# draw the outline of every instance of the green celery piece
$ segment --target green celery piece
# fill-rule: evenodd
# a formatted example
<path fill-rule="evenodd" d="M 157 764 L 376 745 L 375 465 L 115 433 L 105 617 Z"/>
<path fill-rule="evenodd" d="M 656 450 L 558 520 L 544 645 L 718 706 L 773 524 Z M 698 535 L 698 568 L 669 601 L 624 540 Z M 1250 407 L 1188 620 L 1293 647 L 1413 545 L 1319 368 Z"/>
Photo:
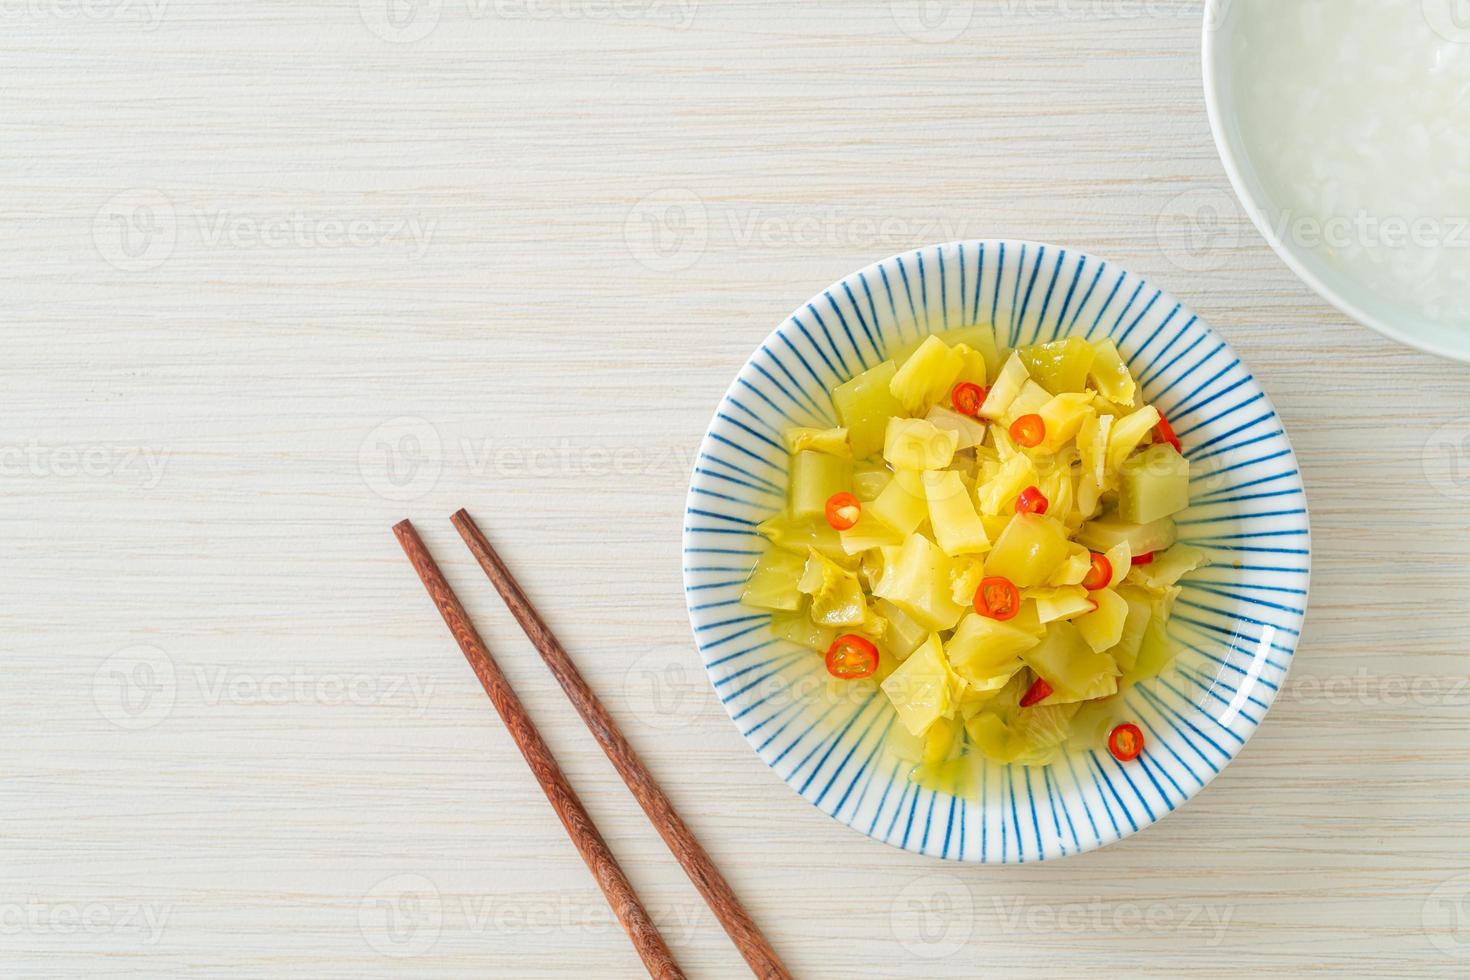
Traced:
<path fill-rule="evenodd" d="M 1118 517 L 1126 521 L 1137 524 L 1146 524 L 1171 516 L 1189 506 L 1189 462 L 1170 445 L 1161 443 L 1152 446 L 1125 461 L 1120 469 Z"/>
<path fill-rule="evenodd" d="M 904 414 L 903 407 L 889 389 L 897 370 L 896 364 L 891 360 L 882 363 L 834 389 L 832 395 L 839 417 L 848 431 L 848 437 L 855 457 L 860 459 L 872 456 L 883 448 L 888 418 Z"/>
<path fill-rule="evenodd" d="M 853 460 L 813 451 L 803 451 L 791 455 L 788 479 L 788 502 L 790 513 L 796 517 L 825 518 L 826 501 L 836 493 L 850 492 L 853 480 Z"/>

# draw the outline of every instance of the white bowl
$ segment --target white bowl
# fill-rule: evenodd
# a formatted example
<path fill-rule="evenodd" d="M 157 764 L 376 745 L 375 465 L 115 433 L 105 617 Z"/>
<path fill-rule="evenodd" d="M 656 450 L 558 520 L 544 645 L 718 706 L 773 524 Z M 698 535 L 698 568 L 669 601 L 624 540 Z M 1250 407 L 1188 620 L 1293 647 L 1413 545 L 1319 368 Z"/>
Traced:
<path fill-rule="evenodd" d="M 1243 207 L 1266 240 L 1295 273 L 1325 299 L 1352 318 L 1398 342 L 1438 356 L 1470 362 L 1470 331 L 1433 321 L 1419 312 L 1391 301 L 1342 268 L 1331 263 L 1301 244 L 1281 237 L 1279 216 L 1283 211 L 1271 197 L 1257 173 L 1242 138 L 1232 92 L 1229 48 L 1242 9 L 1235 0 L 1206 0 L 1203 35 L 1203 65 L 1206 102 L 1212 130 L 1224 167 Z"/>
<path fill-rule="evenodd" d="M 853 273 L 803 303 L 752 355 L 721 401 L 700 450 L 687 500 L 683 545 L 686 597 L 697 646 L 719 699 L 758 755 L 804 798 L 839 821 L 898 848 L 952 860 L 1005 863 L 1047 860 L 1094 849 L 1148 827 L 1192 798 L 1233 759 L 1259 724 L 1285 679 L 1303 622 L 1310 566 L 1310 532 L 1304 491 L 1287 435 L 1266 394 L 1226 343 L 1182 304 L 1136 275 L 1088 254 L 1035 242 L 987 240 L 949 243 L 898 255 Z M 788 457 L 779 435 L 789 425 L 835 425 L 829 390 L 924 335 L 974 324 L 990 324 L 998 343 L 1008 347 L 1071 335 L 1113 338 L 1146 397 L 1172 421 L 1191 465 L 1191 507 L 1177 518 L 1182 541 L 1205 551 L 1214 563 L 1187 576 L 1168 632 L 1179 650 L 1173 673 L 1136 685 L 1122 695 L 1129 714 L 1144 730 L 1149 744 L 1136 762 L 1123 765 L 1106 752 L 1075 752 L 1047 767 L 1001 766 L 982 761 L 978 796 L 966 799 L 921 788 L 907 780 L 913 763 L 895 755 L 887 737 L 896 715 L 886 699 L 864 681 L 829 689 L 821 656 L 771 635 L 769 614 L 739 605 L 743 584 L 766 545 L 755 526 L 783 506 Z"/>

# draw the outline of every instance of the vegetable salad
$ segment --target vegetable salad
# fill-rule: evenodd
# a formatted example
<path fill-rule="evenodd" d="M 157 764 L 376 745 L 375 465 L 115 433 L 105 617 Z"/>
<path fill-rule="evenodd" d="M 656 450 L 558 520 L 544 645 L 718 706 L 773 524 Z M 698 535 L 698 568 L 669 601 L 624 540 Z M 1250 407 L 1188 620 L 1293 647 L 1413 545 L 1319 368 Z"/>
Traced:
<path fill-rule="evenodd" d="M 1140 399 L 1139 388 L 1112 341 L 1071 338 L 1006 351 L 996 345 L 991 327 L 979 326 L 927 338 L 831 391 L 841 428 L 793 428 L 784 433 L 791 460 L 785 508 L 758 527 L 771 544 L 745 584 L 743 603 L 771 612 L 776 635 L 822 654 L 832 685 L 877 685 L 898 714 L 889 737 L 914 764 L 913 780 L 958 795 L 973 789 L 975 752 L 1001 764 L 1045 765 L 1067 750 L 1106 747 L 1122 761 L 1137 757 L 1145 746 L 1142 732 L 1122 716 L 1120 689 L 1163 671 L 1173 657 L 1165 629 L 1181 576 L 1205 563 L 1203 552 L 1176 542 L 1174 515 L 1189 505 L 1189 465 L 1167 420 Z"/>

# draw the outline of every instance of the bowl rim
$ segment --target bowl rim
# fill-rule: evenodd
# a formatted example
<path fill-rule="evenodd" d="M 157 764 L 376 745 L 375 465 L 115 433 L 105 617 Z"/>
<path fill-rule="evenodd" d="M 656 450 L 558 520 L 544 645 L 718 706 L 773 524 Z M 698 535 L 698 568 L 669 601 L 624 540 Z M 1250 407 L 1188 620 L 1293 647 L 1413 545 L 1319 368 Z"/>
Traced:
<path fill-rule="evenodd" d="M 1470 346 L 1460 349 L 1440 344 L 1394 325 L 1361 307 L 1332 287 L 1313 271 L 1281 237 L 1266 216 L 1265 209 L 1249 187 L 1240 155 L 1229 138 L 1225 124 L 1225 113 L 1217 87 L 1220 80 L 1220 46 L 1229 10 L 1236 0 L 1206 0 L 1203 18 L 1202 41 L 1202 67 L 1205 102 L 1213 139 L 1234 193 L 1254 225 L 1285 264 L 1323 299 L 1354 320 L 1399 343 L 1425 353 L 1464 363 L 1470 363 Z"/>
<path fill-rule="evenodd" d="M 1035 863 L 1057 860 L 1096 851 L 1142 832 L 1192 801 L 1235 761 L 1263 722 L 1280 694 L 1279 687 L 1263 695 L 1267 700 L 1259 719 L 1250 726 L 1223 764 L 1199 785 L 1185 792 L 1179 804 L 1138 825 L 1117 829 L 1115 833 L 1060 854 L 1039 854 Z M 1302 574 L 1301 627 L 1295 633 L 1280 676 L 1280 684 L 1283 688 L 1300 647 L 1310 601 L 1313 558 L 1310 504 L 1300 462 L 1284 421 L 1280 423 L 1279 434 L 1296 468 L 1296 479 L 1301 487 L 1301 519 L 1304 549 Z M 1010 864 L 1010 860 L 986 861 L 984 854 L 960 857 L 958 861 L 881 838 L 811 801 L 761 754 L 760 749 L 740 730 L 734 704 L 716 698 L 761 763 L 782 783 L 792 789 L 800 798 L 835 821 L 879 843 L 929 859 L 968 864 Z M 895 260 L 922 253 L 982 243 L 1061 249 L 1053 244 L 1022 238 L 999 237 L 995 238 L 967 238 L 923 245 L 880 258 L 844 275 L 813 296 L 809 303 L 847 282 Z M 779 336 L 793 314 L 783 317 L 743 362 L 715 406 L 710 422 L 701 438 L 686 497 L 686 512 L 693 504 L 693 495 L 699 482 L 699 460 L 708 447 L 719 420 L 719 410 L 736 390 L 752 358 Z M 695 583 L 691 569 L 686 565 L 681 576 L 686 607 L 700 665 L 710 683 L 716 685 L 699 638 L 700 626 L 690 587 Z M 1068 254 L 1099 263 L 1133 277 L 1147 287 L 1151 280 L 1116 262 L 1081 249 L 1065 249 Z M 1155 286 L 1160 295 L 1195 316 L 1203 329 L 1219 338 L 1234 355 L 1227 341 L 1189 307 L 1166 290 Z M 1239 356 L 1235 356 L 1271 411 L 1279 417 L 1269 393 Z M 686 525 L 681 532 L 681 553 L 687 552 L 694 529 Z M 793 308 L 796 313 L 806 308 L 805 303 Z"/>

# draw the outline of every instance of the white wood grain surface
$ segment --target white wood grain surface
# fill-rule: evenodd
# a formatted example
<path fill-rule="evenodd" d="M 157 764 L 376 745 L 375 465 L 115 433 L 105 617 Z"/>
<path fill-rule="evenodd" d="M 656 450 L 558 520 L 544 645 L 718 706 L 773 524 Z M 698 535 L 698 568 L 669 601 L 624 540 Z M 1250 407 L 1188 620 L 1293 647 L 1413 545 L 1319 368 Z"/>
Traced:
<path fill-rule="evenodd" d="M 1006 0 L 1002 3 L 731 0 L 256 0 L 0 0 L 0 948 L 4 976 L 637 977 L 639 965 L 388 532 L 405 515 L 417 520 L 692 976 L 739 977 L 741 962 L 459 544 L 446 516 L 471 507 L 796 973 L 804 977 L 1457 974 L 1470 970 L 1470 597 L 1470 370 L 1403 349 L 1346 320 L 1293 279 L 1235 208 L 1207 130 L 1198 75 L 1199 9 L 1189 0 Z M 813 810 L 760 765 L 715 701 L 700 671 L 682 607 L 679 534 L 687 469 L 713 406 L 744 357 L 789 310 L 840 275 L 896 250 L 966 236 L 1025 236 L 1085 249 L 1125 264 L 1191 304 L 1236 347 L 1274 398 L 1301 455 L 1315 523 L 1314 597 L 1289 687 L 1243 755 L 1194 803 L 1133 840 L 1054 865 L 987 868 L 932 863 L 867 840 Z"/>

